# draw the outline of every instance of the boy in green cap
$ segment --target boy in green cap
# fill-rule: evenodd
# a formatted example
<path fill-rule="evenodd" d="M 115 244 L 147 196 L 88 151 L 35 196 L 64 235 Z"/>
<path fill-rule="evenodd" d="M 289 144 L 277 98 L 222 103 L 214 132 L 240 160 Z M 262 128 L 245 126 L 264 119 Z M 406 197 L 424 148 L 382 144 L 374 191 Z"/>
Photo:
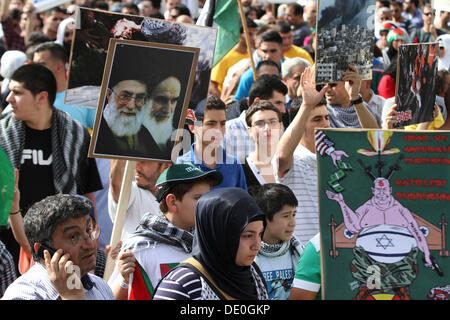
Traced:
<path fill-rule="evenodd" d="M 120 263 L 128 264 L 131 268 L 135 268 L 133 282 L 138 278 L 136 272 L 139 271 L 139 278 L 148 278 L 146 288 L 137 289 L 135 285 L 129 284 L 129 280 L 121 277 L 117 264 L 108 284 L 113 288 L 114 293 L 119 295 L 123 299 L 127 299 L 128 286 L 131 285 L 131 298 L 138 299 L 150 298 L 159 280 L 172 268 L 191 256 L 193 236 L 192 230 L 195 225 L 195 207 L 198 199 L 212 187 L 222 182 L 222 174 L 216 170 L 204 172 L 191 164 L 175 164 L 166 169 L 157 180 L 155 196 L 160 205 L 161 214 L 148 213 L 144 215 L 135 232 L 125 241 L 122 251 L 119 256 L 121 259 Z"/>

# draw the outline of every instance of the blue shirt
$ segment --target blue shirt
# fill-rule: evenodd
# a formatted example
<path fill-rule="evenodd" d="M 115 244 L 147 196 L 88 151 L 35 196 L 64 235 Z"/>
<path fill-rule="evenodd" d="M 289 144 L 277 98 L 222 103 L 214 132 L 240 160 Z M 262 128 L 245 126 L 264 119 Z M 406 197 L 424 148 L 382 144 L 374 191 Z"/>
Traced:
<path fill-rule="evenodd" d="M 404 19 L 411 20 L 412 23 L 416 29 L 420 29 L 424 26 L 424 22 L 422 17 L 422 13 L 420 9 L 418 7 L 416 11 L 413 15 L 405 11 L 401 13 Z"/>
<path fill-rule="evenodd" d="M 56 94 L 54 105 L 55 107 L 68 113 L 73 119 L 77 120 L 85 127 L 93 129 L 94 125 L 96 113 L 96 109 L 84 108 L 84 107 L 69 105 L 64 103 L 65 90 Z"/>
<path fill-rule="evenodd" d="M 217 150 L 217 152 L 222 152 L 222 159 L 226 161 L 218 161 L 219 163 L 214 167 L 216 168 L 211 168 L 205 165 L 200 158 L 198 158 L 194 151 L 195 143 L 191 145 L 191 150 L 188 152 L 177 158 L 176 164 L 186 163 L 190 163 L 194 165 L 203 171 L 206 172 L 214 170 L 221 172 L 223 179 L 222 183 L 216 186 L 211 188 L 211 190 L 215 188 L 232 187 L 238 187 L 243 189 L 247 191 L 247 186 L 243 169 L 241 165 L 235 157 L 230 155 L 226 153 L 224 149 L 220 147 Z"/>

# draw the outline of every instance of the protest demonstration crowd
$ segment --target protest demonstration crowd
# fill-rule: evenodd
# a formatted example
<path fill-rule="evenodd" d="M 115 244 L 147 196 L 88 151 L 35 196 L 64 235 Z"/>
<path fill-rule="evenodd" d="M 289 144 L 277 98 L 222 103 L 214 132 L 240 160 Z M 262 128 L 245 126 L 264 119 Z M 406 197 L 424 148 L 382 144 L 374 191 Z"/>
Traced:
<path fill-rule="evenodd" d="M 120 150 L 120 156 L 135 151 L 138 159 L 115 157 L 87 157 L 95 126 L 101 122 L 95 109 L 69 104 L 65 101 L 74 27 L 65 21 L 84 8 L 155 18 L 183 24 L 195 24 L 210 0 L 74 0 L 37 12 L 32 0 L 1 0 L 0 63 L 1 86 L 0 145 L 3 153 L 13 169 L 8 175 L 15 185 L 8 219 L 0 229 L 0 296 L 4 300 L 141 300 L 313 300 L 322 298 L 317 157 L 328 157 L 335 166 L 347 157 L 320 128 L 341 128 L 394 129 L 398 114 L 396 100 L 399 46 L 406 44 L 436 42 L 438 47 L 438 66 L 433 119 L 397 129 L 410 130 L 450 130 L 450 1 L 411 0 L 374 1 L 374 21 L 373 66 L 371 80 L 363 79 L 356 66 L 349 64 L 340 81 L 316 85 L 316 59 L 318 6 L 315 0 L 280 3 L 251 0 L 241 0 L 245 23 L 240 23 L 240 39 L 211 70 L 207 97 L 196 106 L 188 106 L 183 129 L 190 139 L 187 146 L 172 152 L 170 161 L 144 161 L 145 155 L 167 147 L 173 128 L 167 124 L 185 86 L 177 77 L 155 77 L 161 80 L 152 87 L 133 77 L 111 78 L 106 93 L 107 104 L 100 119 L 105 132 L 96 140 L 98 146 Z M 117 243 L 111 243 L 118 212 L 126 201 Z M 128 187 L 129 198 L 122 200 L 127 173 L 131 169 L 133 178 Z M 377 179 L 372 189 L 376 205 L 376 193 L 390 181 Z M 354 299 L 366 299 L 371 290 L 362 285 Z M 150 108 L 150 119 L 135 123 L 145 108 Z M 401 287 L 396 294 L 401 299 L 410 299 L 408 291 Z M 330 192 L 327 196 L 343 206 L 341 197 Z M 151 136 L 146 128 L 159 128 Z M 426 264 L 432 264 L 423 249 Z M 152 78 L 152 70 L 141 70 Z M 109 272 L 107 260 L 113 263 Z"/>

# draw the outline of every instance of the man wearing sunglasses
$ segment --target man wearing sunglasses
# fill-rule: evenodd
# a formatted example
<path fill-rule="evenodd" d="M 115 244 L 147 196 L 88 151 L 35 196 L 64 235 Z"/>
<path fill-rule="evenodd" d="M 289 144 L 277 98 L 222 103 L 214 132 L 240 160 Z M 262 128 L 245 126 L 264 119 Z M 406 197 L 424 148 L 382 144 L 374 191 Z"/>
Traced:
<path fill-rule="evenodd" d="M 99 128 L 98 136 L 95 148 L 96 153 L 129 157 L 148 158 L 161 158 L 163 157 L 154 139 L 148 131 L 143 125 L 144 118 L 147 113 L 147 104 L 148 96 L 147 85 L 143 80 L 136 79 L 131 76 L 119 80 L 117 72 L 110 77 L 109 87 L 106 91 L 107 104 L 104 108 L 102 117 Z"/>
<path fill-rule="evenodd" d="M 435 16 L 435 11 L 429 3 L 423 6 L 422 16 L 424 23 L 423 28 L 415 30 L 412 34 L 410 39 L 413 39 L 413 43 L 422 43 L 435 42 L 438 36 L 445 34 L 442 30 L 435 28 L 434 22 Z"/>
<path fill-rule="evenodd" d="M 24 219 L 24 229 L 32 250 L 33 258 L 35 263 L 28 271 L 9 286 L 2 299 L 9 300 L 107 300 L 115 299 L 106 281 L 88 272 L 95 269 L 97 252 L 95 242 L 99 235 L 99 229 L 92 225 L 90 215 L 92 207 L 89 202 L 79 197 L 63 194 L 50 196 L 34 204 L 29 210 Z M 126 279 L 129 275 L 123 269 L 119 269 Z"/>

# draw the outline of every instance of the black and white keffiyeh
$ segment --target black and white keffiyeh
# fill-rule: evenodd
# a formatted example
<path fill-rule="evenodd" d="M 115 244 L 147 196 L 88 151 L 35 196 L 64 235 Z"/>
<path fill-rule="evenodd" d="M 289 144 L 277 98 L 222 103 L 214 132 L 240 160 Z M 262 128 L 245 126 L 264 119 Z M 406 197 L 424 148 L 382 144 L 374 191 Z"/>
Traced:
<path fill-rule="evenodd" d="M 192 249 L 193 237 L 192 233 L 181 229 L 175 226 L 170 222 L 166 218 L 162 213 L 156 215 L 152 213 L 147 213 L 142 218 L 136 230 L 124 244 L 123 250 L 128 249 L 134 252 L 137 251 L 154 246 L 158 243 L 162 243 L 181 248 L 187 253 L 191 253 Z"/>
<path fill-rule="evenodd" d="M 78 193 L 83 194 L 85 190 L 77 190 L 78 186 L 83 185 L 79 173 L 86 160 L 90 141 L 90 136 L 87 130 L 79 122 L 75 121 L 65 112 L 53 107 L 52 110 L 51 129 L 52 165 L 54 180 L 54 185 L 56 193 L 74 194 Z M 19 168 L 21 164 L 22 155 L 25 143 L 25 122 L 16 119 L 11 112 L 0 115 L 0 144 L 10 160 L 13 168 Z"/>
<path fill-rule="evenodd" d="M 303 251 L 304 247 L 303 243 L 294 236 L 289 240 L 291 241 L 287 241 L 277 244 L 268 244 L 263 241 L 261 243 L 261 248 L 258 254 L 268 257 L 277 257 L 282 256 L 290 250 L 291 254 L 293 269 L 295 270 L 298 263 L 298 259 Z"/>

